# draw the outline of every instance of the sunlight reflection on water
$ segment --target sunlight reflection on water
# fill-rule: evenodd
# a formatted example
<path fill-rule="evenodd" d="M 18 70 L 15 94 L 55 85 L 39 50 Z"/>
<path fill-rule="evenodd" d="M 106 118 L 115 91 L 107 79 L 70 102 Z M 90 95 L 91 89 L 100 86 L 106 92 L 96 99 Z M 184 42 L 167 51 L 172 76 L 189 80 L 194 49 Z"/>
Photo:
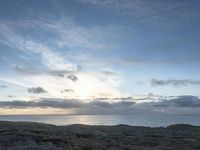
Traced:
<path fill-rule="evenodd" d="M 163 126 L 167 126 L 173 124 L 177 124 L 182 123 L 194 125 L 200 125 L 200 122 L 199 115 L 76 115 L 56 116 L 26 116 L 20 115 L 18 116 L 0 116 L 0 120 L 3 121 L 25 121 L 36 122 L 52 124 L 59 125 L 80 124 L 97 125 L 111 125 L 124 124 L 138 126 L 148 126 L 152 127 Z"/>

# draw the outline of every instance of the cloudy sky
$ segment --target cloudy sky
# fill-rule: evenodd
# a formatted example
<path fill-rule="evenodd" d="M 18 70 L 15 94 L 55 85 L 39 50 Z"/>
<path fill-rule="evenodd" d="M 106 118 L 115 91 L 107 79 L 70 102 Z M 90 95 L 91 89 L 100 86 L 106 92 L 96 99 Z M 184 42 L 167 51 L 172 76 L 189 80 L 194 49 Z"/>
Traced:
<path fill-rule="evenodd" d="M 126 114 L 149 113 L 200 113 L 200 68 L 200 47 L 199 38 L 200 32 L 200 1 L 198 0 L 126 0 L 41 0 L 0 0 L 0 114 Z"/>

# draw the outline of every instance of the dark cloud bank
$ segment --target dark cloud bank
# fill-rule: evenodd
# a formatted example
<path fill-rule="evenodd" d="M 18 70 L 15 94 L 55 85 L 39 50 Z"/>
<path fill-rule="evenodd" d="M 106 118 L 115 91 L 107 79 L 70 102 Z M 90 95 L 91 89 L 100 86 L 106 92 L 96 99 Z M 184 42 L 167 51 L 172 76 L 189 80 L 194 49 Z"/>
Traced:
<path fill-rule="evenodd" d="M 168 100 L 161 100 L 157 102 L 152 102 L 144 103 L 145 106 L 160 107 L 182 107 L 191 108 L 200 107 L 200 98 L 195 96 L 179 96 L 179 97 Z"/>
<path fill-rule="evenodd" d="M 77 109 L 77 114 L 139 114 L 158 113 L 162 113 L 157 111 L 159 110 L 159 109 L 166 112 L 170 110 L 171 114 L 177 111 L 182 109 L 184 110 L 189 109 L 191 114 L 193 109 L 196 110 L 196 109 L 200 109 L 200 98 L 195 96 L 179 96 L 171 99 L 160 99 L 159 101 L 149 102 L 137 103 L 134 101 L 127 98 L 123 98 L 114 102 L 112 102 L 104 101 L 108 99 L 96 99 L 90 102 L 84 102 L 80 100 L 74 99 L 56 99 L 52 98 L 48 99 L 43 98 L 38 100 L 30 101 L 22 101 L 18 100 L 8 101 L 1 101 L 0 104 L 0 108 L 23 108 L 21 109 L 30 108 L 55 108 L 66 109 L 73 108 Z M 183 111 L 182 113 L 188 113 Z"/>

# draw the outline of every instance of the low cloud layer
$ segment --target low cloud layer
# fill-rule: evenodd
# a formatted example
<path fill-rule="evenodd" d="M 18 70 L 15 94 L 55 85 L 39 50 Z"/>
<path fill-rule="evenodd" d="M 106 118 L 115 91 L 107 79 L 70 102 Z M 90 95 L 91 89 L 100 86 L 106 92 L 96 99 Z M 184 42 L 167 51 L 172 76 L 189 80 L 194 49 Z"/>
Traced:
<path fill-rule="evenodd" d="M 151 85 L 154 86 L 166 86 L 170 85 L 178 87 L 184 86 L 195 85 L 200 85 L 200 80 L 186 79 L 181 80 L 175 79 L 162 80 L 156 79 L 151 79 Z"/>
<path fill-rule="evenodd" d="M 36 94 L 47 93 L 47 91 L 41 87 L 31 87 L 33 88 L 29 88 L 26 90 L 30 93 Z"/>
<path fill-rule="evenodd" d="M 161 100 L 157 102 L 153 102 L 145 103 L 146 106 L 161 107 L 184 107 L 191 108 L 200 107 L 200 98 L 195 96 L 179 96 L 179 97 L 168 100 Z"/>
<path fill-rule="evenodd" d="M 80 103 L 76 102 L 72 101 L 74 100 L 69 100 L 65 101 L 67 100 L 49 99 L 40 99 L 42 100 L 30 101 L 22 101 L 18 100 L 8 101 L 1 101 L 0 103 L 0 107 L 3 108 L 7 107 L 10 108 L 32 108 L 36 107 L 45 108 L 51 107 L 49 108 L 59 108 L 63 109 L 68 108 L 73 108 L 80 107 Z"/>
<path fill-rule="evenodd" d="M 110 101 L 107 99 L 103 98 L 95 99 L 91 101 L 83 101 L 76 99 L 69 99 L 43 98 L 38 100 L 26 101 L 17 100 L 9 101 L 1 101 L 0 104 L 0 108 L 21 108 L 25 109 L 30 108 L 48 108 L 69 109 L 75 109 L 77 110 L 76 114 L 139 114 L 143 113 L 141 114 L 155 113 L 155 112 L 162 113 L 166 111 L 166 112 L 171 113 L 171 111 L 175 112 L 178 110 L 183 110 L 182 113 L 188 113 L 184 111 L 186 109 L 191 111 L 194 109 L 199 109 L 200 107 L 200 98 L 195 96 L 180 96 L 176 97 L 171 97 L 164 99 L 160 99 L 156 101 L 148 102 L 143 102 L 137 103 L 137 100 L 126 98 L 120 100 L 116 99 L 112 101 Z M 160 112 L 157 111 L 162 110 Z"/>
<path fill-rule="evenodd" d="M 119 108 L 133 105 L 136 103 L 134 102 L 123 101 L 117 102 L 113 102 L 113 103 L 102 101 L 82 102 L 80 100 L 74 99 L 60 99 L 48 98 L 50 99 L 43 98 L 43 99 L 32 101 L 22 101 L 18 100 L 8 101 L 1 101 L 0 103 L 0 107 L 2 108 L 6 107 L 13 108 L 23 108 L 36 107 L 45 108 L 49 107 L 54 108 L 74 108 L 91 107 L 100 107 L 113 108 L 117 107 Z"/>

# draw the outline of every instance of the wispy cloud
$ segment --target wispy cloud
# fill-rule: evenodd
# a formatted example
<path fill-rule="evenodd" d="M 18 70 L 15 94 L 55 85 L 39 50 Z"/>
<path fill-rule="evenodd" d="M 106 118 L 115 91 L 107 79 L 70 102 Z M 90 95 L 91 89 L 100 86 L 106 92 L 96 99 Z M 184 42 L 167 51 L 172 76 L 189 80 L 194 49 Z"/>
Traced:
<path fill-rule="evenodd" d="M 32 84 L 29 88 L 34 87 L 40 86 L 45 88 L 51 96 L 56 97 L 60 97 L 64 98 L 67 93 L 61 93 L 60 91 L 66 88 L 75 91 L 67 94 L 75 97 L 80 96 L 80 97 L 99 96 L 104 94 L 107 96 L 119 95 L 119 92 L 117 88 L 117 84 L 110 85 L 110 82 L 116 80 L 111 77 L 106 77 L 109 79 L 106 81 L 102 81 L 96 76 L 90 72 L 81 72 L 82 68 L 83 67 L 77 64 L 76 58 L 79 58 L 79 54 L 86 53 L 90 51 L 108 49 L 112 45 L 111 42 L 107 43 L 107 39 L 117 36 L 115 35 L 112 27 L 103 27 L 97 26 L 90 28 L 84 27 L 77 24 L 73 21 L 65 18 L 65 20 L 57 20 L 45 19 L 33 20 L 35 19 L 27 20 L 14 21 L 6 20 L 0 20 L 0 42 L 5 45 L 20 51 L 26 54 L 32 54 L 41 60 L 34 66 L 40 66 L 40 63 L 46 67 L 41 69 L 28 66 L 21 66 L 17 65 L 13 69 L 19 73 L 23 74 L 23 76 L 19 75 L 25 80 Z M 24 35 L 22 31 L 27 31 L 29 34 Z M 72 55 L 74 49 L 76 52 L 76 56 Z M 64 47 L 67 51 L 61 51 Z M 39 40 L 36 38 L 38 37 L 42 38 Z M 46 34 L 51 35 L 46 37 Z M 69 80 L 65 80 L 68 78 Z"/>
<path fill-rule="evenodd" d="M 3 41 L 7 46 L 24 51 L 26 53 L 35 53 L 39 55 L 41 55 L 43 63 L 50 68 L 56 69 L 55 68 L 62 69 L 71 68 L 69 69 L 74 69 L 76 66 L 73 65 L 68 62 L 64 63 L 64 58 L 58 54 L 54 52 L 47 46 L 40 42 L 37 42 L 32 39 L 28 39 L 26 38 L 22 35 L 17 33 L 14 29 L 17 27 L 15 27 L 11 26 L 9 21 L 7 24 L 5 24 L 1 23 L 0 25 L 1 33 L 4 37 L 5 38 L 1 40 L 1 42 Z M 11 28 L 15 28 L 13 29 Z"/>
<path fill-rule="evenodd" d="M 2 24 L 1 23 L 1 28 L 7 29 L 6 33 L 8 30 L 6 26 L 4 26 L 5 24 L 10 26 L 11 27 L 15 26 L 15 30 L 17 28 L 22 28 L 26 30 L 30 30 L 31 29 L 35 30 L 35 34 L 41 36 L 42 36 L 47 33 L 51 33 L 49 37 L 45 37 L 48 39 L 42 39 L 43 43 L 46 43 L 50 41 L 54 46 L 58 46 L 59 48 L 63 47 L 71 49 L 75 49 L 78 50 L 83 49 L 84 51 L 89 50 L 103 50 L 111 48 L 111 45 L 113 45 L 112 41 L 117 37 L 120 36 L 123 31 L 121 27 L 119 26 L 113 25 L 97 26 L 99 25 L 93 26 L 82 26 L 78 25 L 75 21 L 66 16 L 62 18 L 58 20 L 57 20 L 50 18 L 51 19 L 44 18 L 36 20 L 32 19 L 22 20 L 16 22 L 12 22 L 8 20 L 1 20 Z M 12 31 L 13 30 L 10 31 L 10 35 Z"/>
<path fill-rule="evenodd" d="M 199 13 L 200 7 L 198 7 L 199 5 L 199 1 L 194 0 L 190 1 L 173 1 L 155 0 L 151 1 L 145 0 L 138 1 L 128 0 L 77 0 L 77 1 L 94 5 L 109 9 L 110 10 L 119 14 L 122 14 L 134 17 L 140 21 L 145 22 L 154 22 L 154 24 L 158 23 L 160 24 L 163 22 L 168 24 L 173 23 L 189 22 L 200 19 L 199 18 Z"/>
<path fill-rule="evenodd" d="M 22 20 L 13 22 L 9 20 L 0 20 L 0 31 L 1 35 L 0 38 L 0 42 L 16 49 L 22 50 L 27 53 L 28 52 L 37 54 L 41 56 L 44 64 L 50 68 L 57 69 L 64 69 L 68 68 L 68 70 L 76 70 L 78 66 L 73 64 L 69 61 L 66 61 L 66 58 L 71 60 L 71 56 L 73 55 L 73 60 L 80 57 L 75 55 L 81 55 L 81 53 L 86 53 L 91 50 L 104 50 L 111 49 L 112 42 L 116 37 L 119 32 L 117 27 L 111 26 L 106 26 L 102 27 L 100 26 L 88 27 L 84 27 L 80 26 L 73 21 L 65 18 L 65 20 L 42 19 L 36 20 L 33 19 L 29 20 Z M 55 49 L 60 49 L 62 48 L 66 48 L 67 52 L 64 57 L 58 52 L 55 51 Z M 23 30 L 30 32 L 26 36 L 22 33 L 18 31 Z M 31 29 L 34 30 L 34 36 L 29 36 L 29 34 L 32 35 Z M 43 38 L 37 41 L 37 36 L 41 37 Z M 53 35 L 47 37 L 46 34 Z M 73 52 L 74 49 L 77 52 Z"/>

